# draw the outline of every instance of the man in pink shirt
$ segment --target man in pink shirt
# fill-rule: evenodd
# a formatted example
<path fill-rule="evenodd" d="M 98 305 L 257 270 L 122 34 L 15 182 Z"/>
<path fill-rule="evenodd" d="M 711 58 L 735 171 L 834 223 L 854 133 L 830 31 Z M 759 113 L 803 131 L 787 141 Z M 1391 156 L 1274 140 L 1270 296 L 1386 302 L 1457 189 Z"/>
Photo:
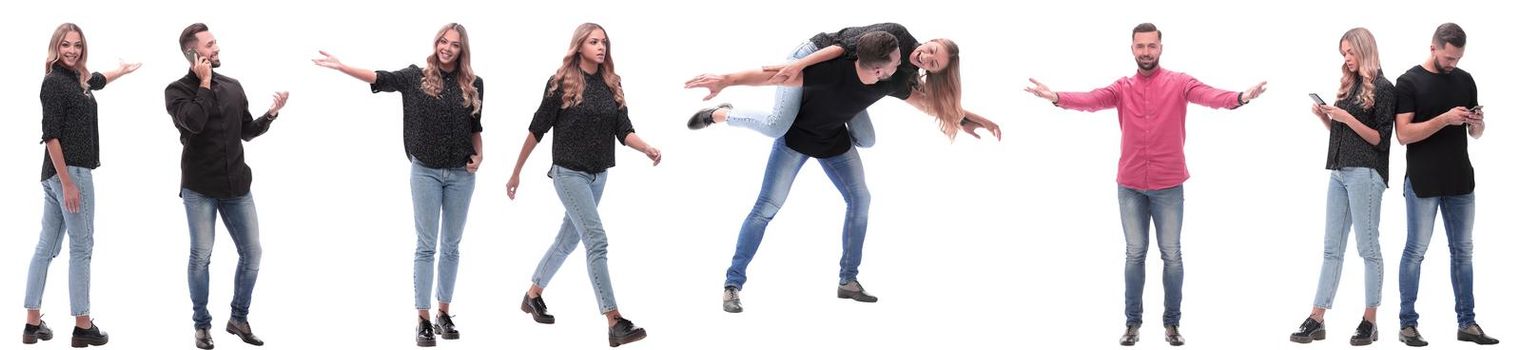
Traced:
<path fill-rule="evenodd" d="M 1119 79 L 1111 85 L 1088 92 L 1054 92 L 1038 81 L 1030 79 L 1035 86 L 1024 89 L 1062 108 L 1093 112 L 1113 108 L 1118 111 L 1122 137 L 1122 150 L 1117 173 L 1119 207 L 1126 241 L 1125 284 L 1126 330 L 1120 341 L 1125 346 L 1135 345 L 1143 311 L 1141 301 L 1149 236 L 1149 221 L 1157 227 L 1157 238 L 1164 265 L 1163 280 L 1165 295 L 1164 323 L 1166 340 L 1173 346 L 1183 345 L 1184 341 L 1178 330 L 1183 272 L 1180 244 L 1180 236 L 1183 211 L 1183 182 L 1189 177 L 1184 154 L 1186 108 L 1188 103 L 1217 108 L 1234 109 L 1261 95 L 1267 82 L 1262 82 L 1243 92 L 1226 91 L 1211 87 L 1186 74 L 1159 68 L 1159 58 L 1162 51 L 1161 33 L 1152 23 L 1143 23 L 1133 29 L 1131 48 L 1138 67 L 1137 75 Z"/>

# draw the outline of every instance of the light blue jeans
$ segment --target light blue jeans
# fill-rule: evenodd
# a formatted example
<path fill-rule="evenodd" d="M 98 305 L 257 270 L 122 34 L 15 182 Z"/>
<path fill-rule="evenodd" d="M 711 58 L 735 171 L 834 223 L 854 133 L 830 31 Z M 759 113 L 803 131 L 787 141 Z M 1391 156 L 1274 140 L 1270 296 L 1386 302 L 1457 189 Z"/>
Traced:
<path fill-rule="evenodd" d="M 1375 169 L 1360 167 L 1347 167 L 1331 172 L 1327 196 L 1326 229 L 1324 239 L 1324 256 L 1314 303 L 1315 308 L 1331 309 L 1338 287 L 1350 229 L 1356 233 L 1358 252 L 1364 263 L 1365 308 L 1374 308 L 1380 306 L 1383 275 L 1383 262 L 1379 242 L 1379 228 L 1382 194 L 1386 187 L 1383 179 Z"/>
<path fill-rule="evenodd" d="M 1441 211 L 1450 252 L 1450 275 L 1454 296 L 1458 325 L 1460 329 L 1475 323 L 1472 260 L 1474 247 L 1472 237 L 1475 218 L 1475 197 L 1473 193 L 1461 195 L 1422 198 L 1415 195 L 1408 178 L 1404 190 L 1408 219 L 1408 235 L 1400 264 L 1399 283 L 1401 297 L 1400 320 L 1402 326 L 1415 326 L 1419 316 L 1415 309 L 1422 263 L 1433 233 L 1437 214 Z"/>
<path fill-rule="evenodd" d="M 777 86 L 775 94 L 775 101 L 771 111 L 732 109 L 727 116 L 726 123 L 735 126 L 754 130 L 770 138 L 779 138 L 789 130 L 796 119 L 800 110 L 804 91 L 802 87 Z M 875 144 L 875 132 L 867 111 L 863 110 L 846 123 L 854 144 L 859 147 L 870 147 Z M 803 58 L 820 49 L 810 41 L 805 41 L 785 60 L 790 63 Z"/>
<path fill-rule="evenodd" d="M 70 252 L 69 275 L 70 307 L 72 316 L 87 316 L 90 311 L 90 289 L 93 242 L 93 226 L 95 197 L 91 169 L 81 167 L 67 166 L 67 171 L 80 194 L 79 212 L 71 213 L 66 210 L 64 192 L 61 181 L 57 175 L 42 182 L 44 193 L 44 203 L 41 233 L 28 271 L 24 307 L 30 310 L 40 309 L 50 263 L 61 251 L 64 233 L 68 231 Z"/>
<path fill-rule="evenodd" d="M 256 207 L 251 193 L 237 197 L 222 199 L 206 196 L 182 187 L 181 196 L 186 210 L 191 246 L 187 273 L 190 294 L 193 304 L 193 320 L 197 329 L 210 329 L 212 318 L 207 308 L 209 289 L 209 267 L 215 240 L 215 222 L 219 212 L 222 216 L 223 222 L 234 242 L 239 257 L 234 280 L 234 294 L 231 305 L 231 318 L 246 321 L 262 256 Z"/>
<path fill-rule="evenodd" d="M 475 182 L 475 175 L 464 168 L 434 169 L 425 166 L 413 159 L 410 180 L 417 238 L 414 262 L 414 283 L 415 307 L 420 310 L 431 309 L 430 292 L 433 287 L 435 252 L 437 246 L 439 255 L 437 270 L 438 277 L 437 300 L 441 303 L 451 303 L 459 262 L 459 245 L 461 241 Z"/>
<path fill-rule="evenodd" d="M 725 286 L 741 288 L 747 280 L 746 271 L 758 249 L 767 227 L 785 202 L 798 173 L 805 162 L 811 158 L 788 147 L 783 139 L 776 139 L 764 175 L 760 193 L 754 207 L 741 226 L 731 265 L 727 271 Z M 843 284 L 856 279 L 861 262 L 871 200 L 871 196 L 866 184 L 863 164 L 855 147 L 843 154 L 818 160 L 825 173 L 843 197 L 846 204 L 846 213 L 842 233 L 842 256 L 840 262 L 839 282 Z"/>
<path fill-rule="evenodd" d="M 546 287 L 579 241 L 585 246 L 587 270 L 601 313 L 606 313 L 617 309 L 606 257 L 608 242 L 597 208 L 607 181 L 608 175 L 606 171 L 594 174 L 553 166 L 551 170 L 554 186 L 566 210 L 561 227 L 554 241 L 539 263 L 532 280 L 534 284 L 542 288 Z"/>
<path fill-rule="evenodd" d="M 1165 326 L 1178 326 L 1181 314 L 1182 286 L 1184 274 L 1180 240 L 1183 214 L 1184 194 L 1183 185 L 1157 190 L 1138 190 L 1118 185 L 1118 197 L 1122 224 L 1126 243 L 1125 262 L 1125 313 L 1128 325 L 1138 325 L 1142 323 L 1142 297 L 1145 280 L 1145 264 L 1149 243 L 1149 223 L 1156 227 L 1158 244 L 1163 265 L 1164 306 L 1163 321 Z"/>

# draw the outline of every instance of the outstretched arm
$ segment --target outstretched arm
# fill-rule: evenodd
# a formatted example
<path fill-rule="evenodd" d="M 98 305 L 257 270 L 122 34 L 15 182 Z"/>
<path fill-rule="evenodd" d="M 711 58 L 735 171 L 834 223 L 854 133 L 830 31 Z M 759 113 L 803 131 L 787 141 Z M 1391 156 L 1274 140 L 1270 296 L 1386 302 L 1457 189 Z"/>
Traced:
<path fill-rule="evenodd" d="M 317 58 L 312 60 L 316 65 L 337 70 L 355 78 L 363 81 L 367 83 L 374 84 L 377 80 L 375 71 L 351 66 L 344 64 L 336 57 L 324 51 L 318 52 L 325 57 Z"/>
<path fill-rule="evenodd" d="M 1087 93 L 1071 92 L 1058 93 L 1053 91 L 1041 82 L 1032 78 L 1028 80 L 1035 86 L 1026 87 L 1025 91 L 1051 102 L 1061 108 L 1088 111 L 1095 111 L 1113 108 L 1117 105 L 1120 81 L 1106 87 L 1093 90 Z"/>
<path fill-rule="evenodd" d="M 770 82 L 773 73 L 762 69 L 753 69 L 727 74 L 703 74 L 691 79 L 685 83 L 685 88 L 707 88 L 711 93 L 705 97 L 705 101 L 713 98 L 725 88 L 732 86 L 766 86 L 770 85 L 795 87 L 802 86 L 803 79 L 801 75 L 789 78 L 781 82 Z"/>

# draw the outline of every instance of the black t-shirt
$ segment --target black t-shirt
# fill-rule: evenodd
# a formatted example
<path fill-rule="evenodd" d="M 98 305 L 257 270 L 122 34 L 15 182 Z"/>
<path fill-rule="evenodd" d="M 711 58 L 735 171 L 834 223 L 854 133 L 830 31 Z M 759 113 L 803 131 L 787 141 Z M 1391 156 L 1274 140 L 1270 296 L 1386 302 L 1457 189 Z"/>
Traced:
<path fill-rule="evenodd" d="M 1444 127 L 1426 139 L 1407 145 L 1407 176 L 1416 195 L 1422 197 L 1462 195 L 1472 193 L 1475 187 L 1474 172 L 1467 151 L 1467 128 L 1463 125 Z M 1474 108 L 1477 104 L 1477 88 L 1472 76 L 1459 68 L 1450 73 L 1432 73 L 1419 65 L 1412 68 L 1397 79 L 1398 103 L 1396 113 L 1415 113 L 1412 122 L 1425 122 L 1458 106 Z"/>
<path fill-rule="evenodd" d="M 899 44 L 901 62 L 895 73 L 890 79 L 894 84 L 902 84 L 907 87 L 900 93 L 895 92 L 892 96 L 902 99 L 907 99 L 912 88 L 919 83 L 919 68 L 913 65 L 910 60 L 911 54 L 920 44 L 909 32 L 904 26 L 896 23 L 879 23 L 866 26 L 844 28 L 836 32 L 822 32 L 809 39 L 817 47 L 821 49 L 836 44 L 844 49 L 843 57 L 849 60 L 855 60 L 857 55 L 858 41 L 863 34 L 875 31 L 884 31 L 894 36 Z"/>
<path fill-rule="evenodd" d="M 891 81 L 881 81 L 872 85 L 862 84 L 856 72 L 855 61 L 842 58 L 838 58 L 809 66 L 803 70 L 803 93 L 798 116 L 784 137 L 787 146 L 796 151 L 815 158 L 827 158 L 845 153 L 852 147 L 845 123 L 880 99 L 891 94 L 907 94 L 908 87 Z"/>

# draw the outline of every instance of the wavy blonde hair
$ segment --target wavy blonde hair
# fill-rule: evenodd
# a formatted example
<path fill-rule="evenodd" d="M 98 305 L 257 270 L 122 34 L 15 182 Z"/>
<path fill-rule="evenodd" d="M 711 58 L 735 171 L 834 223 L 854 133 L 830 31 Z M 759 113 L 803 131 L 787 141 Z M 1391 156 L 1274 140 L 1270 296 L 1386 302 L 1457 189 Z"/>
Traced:
<path fill-rule="evenodd" d="M 88 48 L 87 41 L 83 32 L 76 24 L 70 23 L 62 23 L 55 31 L 51 37 L 48 48 L 48 53 L 47 60 L 45 64 L 45 74 L 50 74 L 53 70 L 55 65 L 62 60 L 62 55 L 60 49 L 60 45 L 68 33 L 78 33 L 80 40 L 80 54 L 72 70 L 78 73 L 79 77 L 79 85 L 83 91 L 88 91 L 90 74 L 86 66 L 88 55 Z"/>
<path fill-rule="evenodd" d="M 961 90 L 959 48 L 953 41 L 943 38 L 939 38 L 928 41 L 941 44 L 945 48 L 948 58 L 943 67 L 939 72 L 932 73 L 927 70 L 916 86 L 916 92 L 925 93 L 927 107 L 931 115 L 937 119 L 937 125 L 948 138 L 954 139 L 966 113 L 961 104 Z"/>
<path fill-rule="evenodd" d="M 1361 26 L 1349 30 L 1341 38 L 1339 42 L 1339 54 L 1341 42 L 1348 42 L 1357 61 L 1356 72 L 1350 71 L 1345 67 L 1340 70 L 1343 72 L 1337 96 L 1338 100 L 1354 97 L 1365 109 L 1374 107 L 1375 89 L 1374 82 L 1381 68 L 1376 42 L 1371 32 Z M 1357 96 L 1349 96 L 1352 92 L 1355 82 L 1361 86 Z"/>
<path fill-rule="evenodd" d="M 437 59 L 437 45 L 449 31 L 456 31 L 460 38 L 461 48 L 455 60 L 456 66 L 454 73 L 463 97 L 463 105 L 472 108 L 472 114 L 476 117 L 480 117 L 481 105 L 482 101 L 478 91 L 474 88 L 474 83 L 477 78 L 471 66 L 471 61 L 469 39 L 466 29 L 458 23 L 449 23 L 439 30 L 433 42 L 434 46 L 426 60 L 428 66 L 424 69 L 421 84 L 421 91 L 437 99 L 444 88 L 441 67 L 442 63 Z"/>
<path fill-rule="evenodd" d="M 581 57 L 579 51 L 581 44 L 587 40 L 594 31 L 603 30 L 606 37 L 606 32 L 601 25 L 593 23 L 583 23 L 577 27 L 573 34 L 569 47 L 562 61 L 562 65 L 557 70 L 551 81 L 547 94 L 551 94 L 558 89 L 562 92 L 562 110 L 580 104 L 583 100 L 583 94 L 586 84 L 584 75 L 580 69 Z M 615 71 L 612 49 L 610 40 L 605 40 L 605 60 L 600 66 L 604 82 L 612 92 L 619 108 L 625 108 L 624 93 L 621 86 L 621 78 Z"/>

